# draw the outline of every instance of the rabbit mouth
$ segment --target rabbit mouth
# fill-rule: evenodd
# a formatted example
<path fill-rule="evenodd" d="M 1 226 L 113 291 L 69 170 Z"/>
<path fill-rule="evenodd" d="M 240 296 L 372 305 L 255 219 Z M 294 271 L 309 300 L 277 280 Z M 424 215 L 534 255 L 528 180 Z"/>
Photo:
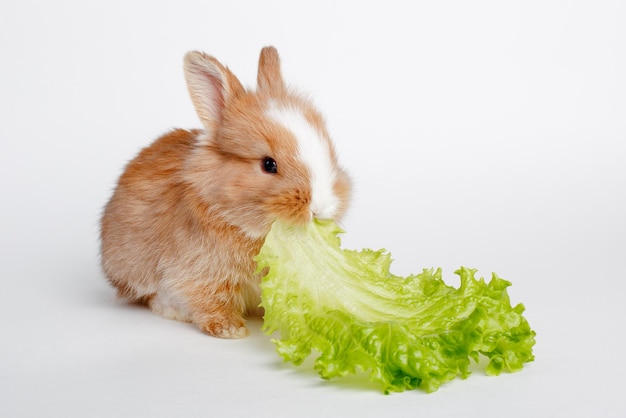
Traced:
<path fill-rule="evenodd" d="M 322 195 L 318 193 L 313 196 L 311 204 L 310 211 L 312 217 L 322 220 L 332 219 L 335 217 L 339 205 L 338 198 L 332 194 L 326 194 Z"/>

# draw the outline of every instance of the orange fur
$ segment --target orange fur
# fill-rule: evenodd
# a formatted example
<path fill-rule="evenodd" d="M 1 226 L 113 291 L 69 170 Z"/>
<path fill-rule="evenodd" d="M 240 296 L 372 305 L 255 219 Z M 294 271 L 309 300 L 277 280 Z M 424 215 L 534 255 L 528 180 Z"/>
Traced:
<path fill-rule="evenodd" d="M 205 130 L 172 130 L 144 149 L 127 166 L 112 197 L 106 206 L 101 223 L 101 254 L 103 270 L 122 298 L 130 302 L 146 304 L 154 311 L 168 318 L 191 322 L 210 335 L 229 338 L 246 336 L 244 316 L 257 310 L 260 301 L 259 280 L 254 260 L 273 222 L 278 218 L 294 224 L 310 221 L 310 174 L 297 158 L 297 144 L 289 131 L 268 119 L 265 113 L 270 101 L 297 108 L 327 142 L 333 163 L 338 164 L 321 115 L 304 99 L 286 88 L 282 79 L 278 54 L 270 47 L 263 49 L 259 62 L 258 88 L 256 92 L 247 91 L 229 70 L 212 57 L 198 52 L 189 53 L 185 59 L 185 73 L 191 98 Z M 333 190 L 341 198 L 337 218 L 345 212 L 350 194 L 350 180 L 338 166 Z M 269 156 L 279 162 L 279 171 L 273 175 L 262 171 L 261 160 Z"/>

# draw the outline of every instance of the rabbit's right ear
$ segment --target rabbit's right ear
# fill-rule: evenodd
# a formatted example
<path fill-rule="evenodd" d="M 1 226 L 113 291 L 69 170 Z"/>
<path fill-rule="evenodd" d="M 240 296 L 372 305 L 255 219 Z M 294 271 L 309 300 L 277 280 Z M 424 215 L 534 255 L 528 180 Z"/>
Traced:
<path fill-rule="evenodd" d="M 184 58 L 184 72 L 188 90 L 196 111 L 202 123 L 208 131 L 213 132 L 220 122 L 224 108 L 231 99 L 245 92 L 244 88 L 231 71 L 214 58 L 202 52 L 193 51 L 186 54 Z"/>
<path fill-rule="evenodd" d="M 263 47 L 260 54 L 258 68 L 257 81 L 258 89 L 262 91 L 283 91 L 285 87 L 281 72 L 280 59 L 277 51 L 273 46 Z"/>

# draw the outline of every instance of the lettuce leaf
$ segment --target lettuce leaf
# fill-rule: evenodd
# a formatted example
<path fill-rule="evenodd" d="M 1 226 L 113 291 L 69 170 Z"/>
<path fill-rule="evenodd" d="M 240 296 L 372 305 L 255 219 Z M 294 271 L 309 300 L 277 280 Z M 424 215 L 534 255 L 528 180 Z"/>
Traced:
<path fill-rule="evenodd" d="M 444 283 L 441 270 L 425 269 L 419 274 L 401 277 L 390 274 L 391 257 L 385 250 L 375 251 L 367 249 L 356 251 L 342 249 L 338 234 L 344 232 L 331 221 L 314 221 L 303 227 L 292 227 L 278 221 L 273 226 L 256 260 L 260 270 L 269 271 L 262 280 L 262 305 L 265 310 L 263 330 L 267 334 L 279 333 L 281 337 L 273 339 L 279 354 L 287 361 L 299 365 L 314 352 L 318 354 L 313 365 L 322 378 L 328 379 L 354 373 L 368 372 L 371 381 L 380 384 L 385 393 L 417 388 L 430 392 L 437 390 L 441 384 L 458 376 L 465 378 L 470 374 L 470 359 L 478 363 L 480 355 L 489 359 L 484 369 L 488 375 L 496 375 L 503 371 L 517 371 L 533 359 L 534 333 L 523 316 L 524 306 L 520 304 L 512 307 L 506 290 L 510 283 L 494 274 L 489 282 L 475 278 L 475 270 L 462 267 L 455 272 L 460 278 L 460 286 L 455 288 Z"/>

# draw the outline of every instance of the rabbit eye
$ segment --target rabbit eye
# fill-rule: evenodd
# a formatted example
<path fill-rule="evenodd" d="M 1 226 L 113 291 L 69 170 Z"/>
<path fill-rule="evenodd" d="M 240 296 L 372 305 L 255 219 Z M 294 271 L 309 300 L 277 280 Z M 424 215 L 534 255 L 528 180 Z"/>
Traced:
<path fill-rule="evenodd" d="M 275 160 L 273 158 L 269 157 L 265 157 L 262 161 L 262 167 L 265 172 L 273 174 L 277 173 L 277 164 Z"/>

